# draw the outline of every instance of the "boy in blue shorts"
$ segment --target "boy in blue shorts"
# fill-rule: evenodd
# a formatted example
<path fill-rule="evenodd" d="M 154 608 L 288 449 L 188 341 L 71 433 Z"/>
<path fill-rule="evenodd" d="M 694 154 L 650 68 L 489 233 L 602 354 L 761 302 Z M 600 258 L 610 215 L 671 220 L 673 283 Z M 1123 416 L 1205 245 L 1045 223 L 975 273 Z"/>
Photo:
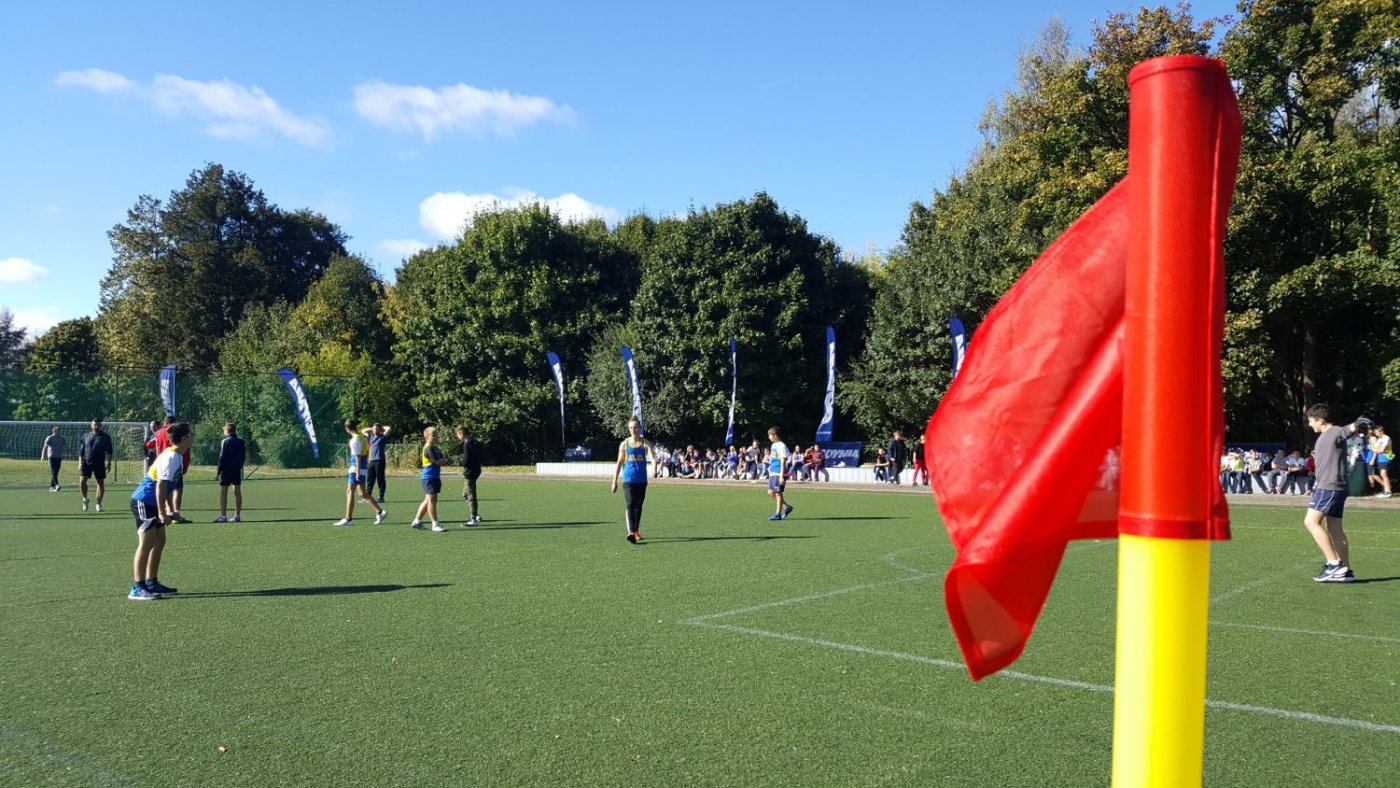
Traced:
<path fill-rule="evenodd" d="M 355 499 L 358 494 L 376 513 L 375 524 L 380 524 L 387 516 L 387 510 L 383 509 L 369 494 L 366 483 L 368 467 L 368 452 L 367 443 L 359 432 L 357 419 L 349 419 L 342 424 L 349 437 L 349 465 L 347 477 L 346 507 L 344 518 L 334 523 L 335 527 L 344 527 L 352 525 Z"/>
<path fill-rule="evenodd" d="M 769 521 L 785 520 L 795 508 L 785 501 L 784 494 L 788 463 L 791 456 L 787 446 L 781 439 L 778 427 L 774 426 L 768 429 L 768 437 L 771 443 L 768 471 L 768 494 L 775 499 L 776 512 L 769 517 Z"/>
<path fill-rule="evenodd" d="M 136 601 L 156 600 L 176 593 L 177 589 L 162 585 L 157 578 L 166 537 L 166 526 L 175 521 L 174 484 L 183 478 L 184 468 L 182 453 L 190 448 L 193 436 L 189 424 L 181 422 L 171 425 L 169 433 L 171 445 L 158 456 L 131 497 L 131 507 L 137 528 L 138 544 L 133 560 L 133 583 L 127 598 Z"/>
<path fill-rule="evenodd" d="M 441 466 L 446 459 L 438 446 L 438 431 L 436 427 L 429 427 L 424 430 L 424 445 L 420 455 L 421 471 L 420 481 L 425 497 L 419 507 L 411 524 L 414 529 L 423 529 L 423 518 L 425 514 L 430 518 L 432 532 L 442 532 L 446 530 L 439 522 L 437 505 L 441 487 Z"/>
<path fill-rule="evenodd" d="M 1309 425 L 1318 435 L 1315 447 L 1316 484 L 1304 521 L 1305 526 L 1324 555 L 1325 563 L 1320 573 L 1313 578 L 1317 582 L 1354 582 L 1356 578 L 1350 566 L 1348 541 L 1343 528 L 1343 511 L 1348 492 L 1346 459 L 1348 438 L 1357 433 L 1369 430 L 1374 424 L 1364 417 L 1349 425 L 1337 426 L 1330 423 L 1330 407 L 1318 402 L 1305 410 Z"/>

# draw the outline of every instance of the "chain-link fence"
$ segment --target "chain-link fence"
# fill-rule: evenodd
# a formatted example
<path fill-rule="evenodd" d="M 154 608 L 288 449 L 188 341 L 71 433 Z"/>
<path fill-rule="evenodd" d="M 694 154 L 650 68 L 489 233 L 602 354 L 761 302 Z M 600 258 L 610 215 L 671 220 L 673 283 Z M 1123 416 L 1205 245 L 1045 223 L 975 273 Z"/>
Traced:
<path fill-rule="evenodd" d="M 320 446 L 320 458 L 313 457 L 311 446 L 288 391 L 275 371 L 212 375 L 177 373 L 175 393 L 176 418 L 191 423 L 195 436 L 191 459 L 194 466 L 215 464 L 226 421 L 234 423 L 248 446 L 247 472 L 263 475 L 330 475 L 345 467 L 345 435 L 340 423 L 356 410 L 354 379 L 311 375 L 301 377 Z M 146 422 L 165 418 L 156 369 L 118 369 L 84 373 L 34 373 L 0 370 L 0 422 L 85 422 L 97 417 L 110 422 Z M 30 430 L 0 430 L 0 483 L 27 481 L 40 449 Z"/>

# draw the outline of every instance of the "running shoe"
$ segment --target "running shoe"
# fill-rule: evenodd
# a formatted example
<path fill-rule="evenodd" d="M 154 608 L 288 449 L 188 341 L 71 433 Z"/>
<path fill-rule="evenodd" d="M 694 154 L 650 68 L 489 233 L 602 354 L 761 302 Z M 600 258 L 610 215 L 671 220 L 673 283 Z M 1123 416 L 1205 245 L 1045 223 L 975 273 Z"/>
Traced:
<path fill-rule="evenodd" d="M 388 513 L 386 509 L 382 509 L 376 514 L 375 521 L 375 525 L 381 524 L 387 517 Z"/>
<path fill-rule="evenodd" d="M 100 502 L 95 505 L 95 511 L 99 513 L 103 511 L 103 506 Z"/>
<path fill-rule="evenodd" d="M 89 501 L 85 496 L 82 500 L 82 511 L 88 511 L 89 507 Z"/>
<path fill-rule="evenodd" d="M 410 524 L 412 528 L 422 530 L 424 526 L 421 520 L 413 520 Z"/>
<path fill-rule="evenodd" d="M 184 517 L 181 513 L 177 513 L 173 519 L 173 522 L 181 524 L 189 524 L 194 521 Z M 99 505 L 98 511 L 102 511 L 101 510 Z"/>
<path fill-rule="evenodd" d="M 229 522 L 228 518 L 224 516 L 216 517 L 212 522 L 217 524 L 220 523 L 225 523 Z"/>
<path fill-rule="evenodd" d="M 1355 582 L 1356 578 L 1352 570 L 1345 564 L 1336 564 L 1330 574 L 1320 582 L 1341 583 L 1348 583 Z"/>
<path fill-rule="evenodd" d="M 241 520 L 240 516 L 236 515 L 230 519 L 230 522 L 235 523 L 237 523 L 241 521 Z"/>
<path fill-rule="evenodd" d="M 767 518 L 770 521 L 781 521 L 784 517 L 780 514 L 776 513 Z"/>
<path fill-rule="evenodd" d="M 147 581 L 146 589 L 162 597 L 174 595 L 178 593 L 177 589 L 163 585 L 157 581 Z"/>
<path fill-rule="evenodd" d="M 626 538 L 629 543 L 636 544 L 641 541 L 641 536 L 639 532 L 633 532 L 629 531 Z"/>
<path fill-rule="evenodd" d="M 782 515 L 782 519 L 786 519 L 790 516 L 794 509 L 792 505 L 785 504 L 783 508 Z"/>
<path fill-rule="evenodd" d="M 140 584 L 134 584 L 128 593 L 127 598 L 134 601 L 143 601 L 158 600 L 162 598 L 159 594 L 148 589 Z"/>
<path fill-rule="evenodd" d="M 345 527 L 353 525 L 353 519 L 349 518 L 343 518 L 333 523 L 333 527 Z"/>
<path fill-rule="evenodd" d="M 446 529 L 439 523 L 433 523 L 431 527 L 431 532 L 444 532 Z"/>
<path fill-rule="evenodd" d="M 1326 582 L 1340 569 L 1346 568 L 1344 564 L 1326 562 L 1323 566 L 1321 570 L 1313 579 L 1318 582 Z"/>

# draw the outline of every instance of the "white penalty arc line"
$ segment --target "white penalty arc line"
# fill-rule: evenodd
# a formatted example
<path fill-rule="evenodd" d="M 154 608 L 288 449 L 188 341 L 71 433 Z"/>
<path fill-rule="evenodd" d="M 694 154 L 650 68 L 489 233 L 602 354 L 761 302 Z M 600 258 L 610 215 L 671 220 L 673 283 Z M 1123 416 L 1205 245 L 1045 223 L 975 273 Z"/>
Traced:
<path fill-rule="evenodd" d="M 733 625 L 708 623 L 691 619 L 685 622 L 708 628 L 878 657 L 890 658 L 950 670 L 965 671 L 964 663 L 900 652 Z M 1309 712 L 1206 699 L 1206 708 L 1257 714 L 1381 733 L 1400 735 L 1400 726 L 1325 715 Z M 1111 694 L 1115 691 L 1113 686 L 1026 673 L 1018 671 L 1004 670 L 992 677 L 1038 683 L 1061 687 Z"/>

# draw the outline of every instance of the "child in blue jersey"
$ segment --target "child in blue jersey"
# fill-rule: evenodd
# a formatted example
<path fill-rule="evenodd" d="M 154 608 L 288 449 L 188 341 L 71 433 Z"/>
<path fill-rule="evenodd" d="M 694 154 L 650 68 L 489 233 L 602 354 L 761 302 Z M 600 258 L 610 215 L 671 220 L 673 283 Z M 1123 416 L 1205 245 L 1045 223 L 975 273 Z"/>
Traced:
<path fill-rule="evenodd" d="M 781 439 L 778 427 L 774 426 L 768 429 L 768 437 L 772 444 L 769 457 L 768 494 L 775 498 L 776 512 L 769 517 L 769 521 L 779 521 L 787 518 L 794 509 L 784 498 L 787 467 L 791 456 L 787 446 Z"/>
<path fill-rule="evenodd" d="M 629 435 L 620 445 L 611 491 L 616 494 L 621 476 L 624 499 L 627 534 L 627 541 L 634 544 L 641 542 L 640 526 L 648 481 L 647 461 L 655 462 L 655 457 L 651 444 L 642 436 L 640 420 L 634 415 L 627 423 Z"/>
<path fill-rule="evenodd" d="M 350 436 L 348 456 L 349 464 L 347 479 L 346 508 L 344 518 L 332 524 L 338 528 L 353 525 L 354 502 L 357 494 L 376 512 L 375 525 L 381 524 L 387 516 L 387 510 L 383 509 L 369 494 L 366 481 L 368 469 L 368 448 L 365 440 L 358 430 L 358 420 L 350 419 L 342 423 L 346 433 Z"/>
<path fill-rule="evenodd" d="M 419 507 L 411 524 L 414 529 L 423 529 L 423 517 L 426 513 L 431 523 L 431 530 L 436 533 L 445 531 L 438 518 L 437 500 L 441 490 L 441 466 L 446 459 L 438 446 L 438 431 L 436 427 L 428 427 L 423 432 L 425 442 L 420 455 L 421 474 L 420 479 L 425 498 Z"/>
<path fill-rule="evenodd" d="M 158 573 L 166 537 L 165 527 L 175 521 L 176 513 L 173 497 L 175 483 L 182 480 L 184 471 L 183 454 L 192 444 L 193 435 L 188 423 L 181 422 L 170 426 L 168 435 L 172 445 L 158 456 L 131 497 L 131 507 L 137 528 L 138 544 L 133 560 L 133 584 L 128 594 L 128 599 L 138 601 L 154 600 L 175 594 L 178 590 L 159 584 Z"/>

